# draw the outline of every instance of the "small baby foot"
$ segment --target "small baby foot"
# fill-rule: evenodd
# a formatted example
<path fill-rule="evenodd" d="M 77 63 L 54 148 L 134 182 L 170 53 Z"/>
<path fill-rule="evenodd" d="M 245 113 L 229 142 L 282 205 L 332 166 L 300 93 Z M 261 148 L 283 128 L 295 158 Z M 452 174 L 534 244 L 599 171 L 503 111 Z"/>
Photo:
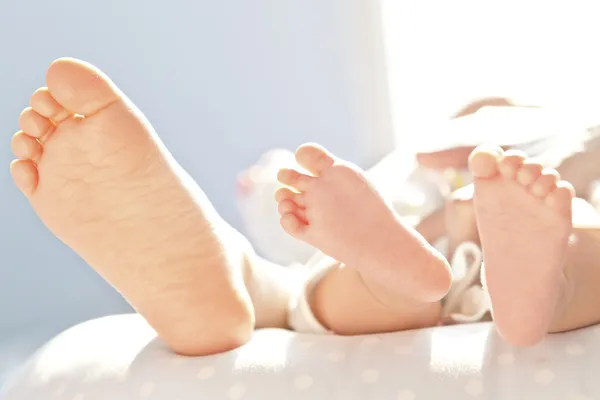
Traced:
<path fill-rule="evenodd" d="M 310 172 L 312 176 L 288 169 L 282 169 L 277 176 L 280 182 L 294 190 L 283 188 L 276 193 L 282 226 L 289 234 L 319 249 L 328 255 L 356 269 L 366 278 L 390 291 L 422 301 L 430 302 L 437 301 L 447 293 L 451 280 L 447 263 L 415 230 L 402 224 L 394 212 L 373 187 L 359 168 L 336 158 L 319 146 L 309 144 L 299 148 L 296 153 L 297 163 Z"/>
<path fill-rule="evenodd" d="M 245 260 L 236 232 L 219 218 L 204 194 L 169 154 L 147 120 L 106 75 L 91 65 L 74 59 L 59 59 L 51 65 L 46 76 L 47 88 L 41 88 L 31 96 L 30 106 L 19 117 L 20 131 L 12 138 L 12 149 L 17 158 L 10 166 L 15 184 L 24 194 L 40 218 L 51 231 L 85 260 L 132 304 L 175 351 L 192 355 L 220 352 L 244 344 L 254 329 L 254 311 L 243 281 Z"/>
<path fill-rule="evenodd" d="M 486 282 L 491 299 L 495 323 L 501 335 L 508 341 L 516 345 L 531 345 L 537 343 L 548 331 L 560 293 L 560 286 L 564 277 L 563 270 L 571 232 L 573 188 L 569 183 L 560 180 L 559 174 L 553 169 L 546 168 L 517 151 L 504 151 L 498 147 L 478 147 L 470 157 L 470 168 L 474 178 L 474 202 L 484 256 Z"/>

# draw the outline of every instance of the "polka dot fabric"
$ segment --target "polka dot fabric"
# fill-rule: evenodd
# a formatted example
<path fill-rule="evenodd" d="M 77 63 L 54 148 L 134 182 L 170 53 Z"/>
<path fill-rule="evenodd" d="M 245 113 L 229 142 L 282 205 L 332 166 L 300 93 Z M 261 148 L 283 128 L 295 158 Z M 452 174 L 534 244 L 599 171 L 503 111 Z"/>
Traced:
<path fill-rule="evenodd" d="M 4 400 L 136 400 L 216 400 L 343 399 L 347 400 L 485 399 L 600 400 L 600 381 L 597 377 L 600 357 L 600 326 L 568 333 L 550 336 L 535 348 L 511 348 L 498 337 L 491 324 L 463 325 L 389 334 L 358 337 L 343 337 L 308 335 L 279 330 L 258 331 L 248 345 L 226 354 L 197 358 L 180 357 L 169 352 L 143 320 L 136 315 L 122 315 L 90 321 L 64 332 L 38 351 L 7 387 L 0 398 Z"/>

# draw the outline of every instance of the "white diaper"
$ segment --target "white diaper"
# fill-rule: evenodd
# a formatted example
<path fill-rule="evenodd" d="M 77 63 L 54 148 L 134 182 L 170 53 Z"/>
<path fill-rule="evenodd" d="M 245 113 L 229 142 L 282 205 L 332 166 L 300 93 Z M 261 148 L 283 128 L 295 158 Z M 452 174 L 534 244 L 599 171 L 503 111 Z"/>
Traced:
<path fill-rule="evenodd" d="M 312 311 L 309 302 L 309 298 L 314 288 L 329 271 L 339 265 L 339 263 L 321 253 L 317 253 L 307 263 L 308 274 L 303 285 L 301 285 L 298 291 L 292 295 L 288 310 L 288 325 L 296 332 L 325 334 L 332 333 L 319 322 Z"/>
<path fill-rule="evenodd" d="M 442 322 L 447 324 L 458 323 L 476 322 L 482 320 L 491 310 L 489 297 L 485 288 L 485 280 L 483 274 L 482 252 L 476 244 L 469 242 L 464 242 L 457 248 L 451 262 L 453 277 L 453 284 L 448 294 L 443 300 Z M 307 263 L 308 273 L 304 284 L 292 297 L 288 312 L 288 324 L 295 331 L 307 333 L 327 334 L 331 332 L 318 321 L 311 309 L 309 299 L 314 288 L 325 275 L 332 269 L 338 266 L 337 262 L 319 252 Z"/>

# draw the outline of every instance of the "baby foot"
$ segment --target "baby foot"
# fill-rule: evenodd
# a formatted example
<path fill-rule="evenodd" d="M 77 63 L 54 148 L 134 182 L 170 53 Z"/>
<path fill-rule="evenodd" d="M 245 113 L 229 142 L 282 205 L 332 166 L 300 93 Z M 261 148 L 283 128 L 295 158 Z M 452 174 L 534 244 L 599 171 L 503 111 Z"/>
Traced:
<path fill-rule="evenodd" d="M 437 301 L 447 293 L 451 280 L 447 263 L 415 230 L 402 224 L 395 213 L 376 191 L 359 168 L 336 158 L 318 145 L 304 145 L 297 150 L 296 157 L 298 163 L 313 175 L 311 176 L 288 169 L 282 169 L 277 176 L 280 182 L 294 189 L 281 188 L 276 194 L 282 226 L 287 233 L 319 249 L 328 255 L 358 270 L 364 278 L 384 287 L 393 293 L 398 293 L 422 301 L 430 302 Z"/>
<path fill-rule="evenodd" d="M 17 159 L 11 165 L 12 178 L 47 227 L 113 285 L 140 312 L 175 351 L 187 354 L 203 354 L 224 351 L 244 343 L 252 332 L 254 323 L 253 309 L 243 282 L 244 259 L 236 234 L 219 218 L 201 190 L 172 158 L 144 116 L 103 73 L 87 63 L 71 59 L 61 59 L 54 62 L 47 71 L 47 87 L 37 90 L 31 98 L 31 106 L 22 113 L 19 120 L 21 130 L 13 137 L 12 147 Z"/>
<path fill-rule="evenodd" d="M 489 148 L 479 147 L 470 155 L 470 168 L 475 180 L 474 202 L 484 256 L 485 276 L 492 304 L 494 319 L 500 333 L 508 341 L 516 345 L 531 345 L 537 343 L 548 331 L 557 304 L 571 229 L 572 213 L 571 203 L 575 192 L 570 184 L 560 180 L 559 174 L 553 169 L 546 168 L 517 151 L 504 151 L 498 147 Z"/>

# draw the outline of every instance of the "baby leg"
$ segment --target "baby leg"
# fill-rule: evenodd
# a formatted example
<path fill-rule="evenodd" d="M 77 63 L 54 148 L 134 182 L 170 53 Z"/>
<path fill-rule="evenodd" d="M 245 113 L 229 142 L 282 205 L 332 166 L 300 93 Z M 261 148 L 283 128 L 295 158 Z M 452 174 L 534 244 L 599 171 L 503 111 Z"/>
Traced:
<path fill-rule="evenodd" d="M 600 215 L 596 214 L 590 216 L 590 212 L 595 213 L 592 207 L 578 198 L 573 204 L 573 218 L 575 222 L 579 219 L 579 215 L 585 214 L 585 220 L 591 222 L 589 226 L 583 227 L 576 224 L 570 243 L 566 262 L 565 275 L 555 313 L 549 329 L 550 332 L 563 332 L 599 323 L 600 319 L 600 274 Z"/>
<path fill-rule="evenodd" d="M 290 327 L 295 330 L 316 333 L 333 333 L 341 335 L 355 335 L 399 331 L 434 326 L 441 320 L 441 302 L 428 303 L 416 301 L 390 292 L 384 288 L 366 284 L 364 279 L 357 269 L 349 267 L 331 258 L 323 258 L 319 264 L 312 270 L 302 290 L 292 297 L 288 318 Z"/>

